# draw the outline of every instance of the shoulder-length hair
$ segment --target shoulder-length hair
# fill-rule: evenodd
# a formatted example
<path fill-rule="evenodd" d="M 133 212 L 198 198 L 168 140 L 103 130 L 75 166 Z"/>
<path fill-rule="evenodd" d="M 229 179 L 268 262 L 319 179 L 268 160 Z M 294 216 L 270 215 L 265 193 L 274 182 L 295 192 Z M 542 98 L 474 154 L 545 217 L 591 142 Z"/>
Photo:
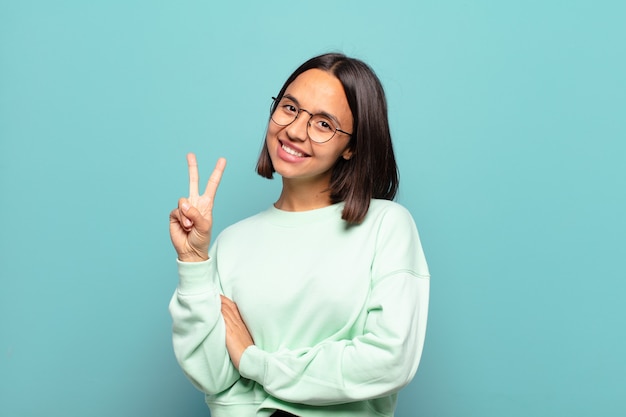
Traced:
<path fill-rule="evenodd" d="M 383 87 L 372 69 L 362 61 L 336 53 L 328 53 L 310 59 L 295 70 L 283 85 L 271 109 L 272 113 L 290 84 L 301 74 L 310 69 L 321 69 L 334 75 L 342 84 L 354 120 L 353 131 L 349 145 L 353 153 L 349 160 L 339 158 L 333 168 L 330 183 L 330 196 L 332 203 L 346 202 L 341 217 L 349 223 L 361 223 L 367 213 L 372 198 L 394 200 L 399 184 L 398 172 L 392 145 L 387 113 L 387 105 Z M 271 179 L 275 171 L 270 158 L 265 140 L 255 169 L 259 175 Z"/>

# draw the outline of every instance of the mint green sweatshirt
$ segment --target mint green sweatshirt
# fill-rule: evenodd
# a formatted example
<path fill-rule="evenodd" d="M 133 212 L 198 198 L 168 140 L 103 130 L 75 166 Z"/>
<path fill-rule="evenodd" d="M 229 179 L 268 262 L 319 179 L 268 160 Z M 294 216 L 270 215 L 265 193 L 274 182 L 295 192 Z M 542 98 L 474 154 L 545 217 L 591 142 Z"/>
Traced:
<path fill-rule="evenodd" d="M 393 416 L 398 391 L 411 381 L 417 369 L 425 337 L 430 279 L 416 227 L 409 212 L 397 203 L 374 199 L 363 223 L 351 226 L 341 219 L 342 203 L 306 212 L 286 212 L 273 207 L 224 229 L 211 247 L 208 261 L 197 263 L 178 262 L 179 284 L 170 304 L 173 321 L 173 345 L 178 362 L 192 383 L 205 393 L 212 417 L 267 417 L 279 408 L 302 417 L 331 416 L 336 417 Z M 242 354 L 239 372 L 232 364 L 225 346 L 225 327 L 221 314 L 220 293 L 236 303 L 255 343 Z"/>

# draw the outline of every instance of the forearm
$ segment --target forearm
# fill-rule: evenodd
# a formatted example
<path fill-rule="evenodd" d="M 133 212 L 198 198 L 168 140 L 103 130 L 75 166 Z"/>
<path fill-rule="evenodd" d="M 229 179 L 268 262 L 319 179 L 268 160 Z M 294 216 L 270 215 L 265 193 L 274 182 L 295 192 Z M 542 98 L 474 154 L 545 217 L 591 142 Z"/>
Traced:
<path fill-rule="evenodd" d="M 218 393 L 232 385 L 240 376 L 232 364 L 225 346 L 225 329 L 220 310 L 221 303 L 219 289 L 213 282 L 208 261 L 192 265 L 178 262 L 180 279 L 178 288 L 172 298 L 169 307 L 173 322 L 173 344 L 176 357 L 182 369 L 195 386 L 204 392 L 210 394 Z"/>
<path fill-rule="evenodd" d="M 413 378 L 420 360 L 424 340 L 428 303 L 429 281 L 427 277 L 405 276 L 390 278 L 380 283 L 371 301 L 369 317 L 363 335 L 350 340 L 327 341 L 310 348 L 298 350 L 287 350 L 271 353 L 265 352 L 254 346 L 247 349 L 241 359 L 240 370 L 242 376 L 258 381 L 271 395 L 286 401 L 314 405 L 327 405 L 375 398 L 398 391 Z"/>

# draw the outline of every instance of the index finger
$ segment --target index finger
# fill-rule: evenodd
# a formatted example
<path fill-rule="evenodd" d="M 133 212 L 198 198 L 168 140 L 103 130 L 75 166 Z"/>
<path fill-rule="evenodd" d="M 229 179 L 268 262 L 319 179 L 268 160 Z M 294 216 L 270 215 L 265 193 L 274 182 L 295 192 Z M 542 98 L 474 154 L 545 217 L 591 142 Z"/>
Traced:
<path fill-rule="evenodd" d="M 214 170 L 209 179 L 204 193 L 211 201 L 213 201 L 223 174 L 226 164 L 226 158 L 219 158 L 214 169 Z"/>
<path fill-rule="evenodd" d="M 187 158 L 189 174 L 189 198 L 198 197 L 198 181 L 199 181 L 197 160 L 194 153 L 187 154 Z"/>

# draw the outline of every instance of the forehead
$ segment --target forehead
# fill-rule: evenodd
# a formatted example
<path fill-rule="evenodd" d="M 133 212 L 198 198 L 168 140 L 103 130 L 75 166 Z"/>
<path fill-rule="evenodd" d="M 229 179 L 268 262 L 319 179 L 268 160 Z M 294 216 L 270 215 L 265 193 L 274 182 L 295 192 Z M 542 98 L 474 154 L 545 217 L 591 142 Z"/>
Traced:
<path fill-rule="evenodd" d="M 289 95 L 294 97 L 302 107 L 312 112 L 328 112 L 343 120 L 352 123 L 352 117 L 342 84 L 333 74 L 319 69 L 313 69 L 305 71 L 301 74 L 289 85 L 285 91 L 285 95 Z"/>

